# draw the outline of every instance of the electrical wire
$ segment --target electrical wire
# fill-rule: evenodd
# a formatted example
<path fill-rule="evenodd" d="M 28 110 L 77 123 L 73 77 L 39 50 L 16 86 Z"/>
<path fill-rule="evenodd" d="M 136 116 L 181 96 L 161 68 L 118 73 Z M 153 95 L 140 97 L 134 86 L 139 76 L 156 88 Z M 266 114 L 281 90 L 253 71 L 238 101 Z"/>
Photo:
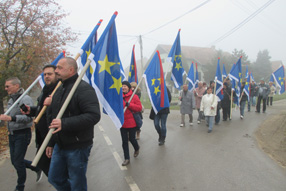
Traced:
<path fill-rule="evenodd" d="M 243 26 L 256 16 L 271 4 L 276 0 L 270 0 L 257 10 L 248 17 L 245 19 L 240 23 L 229 31 L 217 39 L 213 42 L 210 44 L 212 45 L 216 44 L 220 42 L 232 34 Z"/>
<path fill-rule="evenodd" d="M 211 1 L 212 0 L 207 0 L 205 1 L 199 5 L 190 10 L 178 17 L 158 27 L 142 35 L 142 36 L 145 35 L 149 34 L 157 30 L 162 28 L 163 27 L 164 27 L 177 20 L 190 13 L 198 9 Z"/>

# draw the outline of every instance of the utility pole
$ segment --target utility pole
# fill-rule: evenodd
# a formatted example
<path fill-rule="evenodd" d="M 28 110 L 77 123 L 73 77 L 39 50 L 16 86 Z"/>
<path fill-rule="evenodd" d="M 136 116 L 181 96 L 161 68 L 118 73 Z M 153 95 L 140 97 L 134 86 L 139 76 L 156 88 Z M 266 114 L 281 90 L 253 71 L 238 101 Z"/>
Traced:
<path fill-rule="evenodd" d="M 143 76 L 144 71 L 143 64 L 143 46 L 142 39 L 142 35 L 139 35 L 140 52 L 141 60 L 141 79 Z M 142 86 L 142 93 L 144 88 L 144 94 L 142 94 L 144 102 L 146 100 L 146 96 L 145 92 L 147 92 L 144 87 L 146 86 L 142 85 L 141 88 Z"/>
<path fill-rule="evenodd" d="M 143 36 L 139 35 L 139 39 L 140 49 L 141 63 L 141 76 L 143 76 L 143 48 L 142 37 Z"/>

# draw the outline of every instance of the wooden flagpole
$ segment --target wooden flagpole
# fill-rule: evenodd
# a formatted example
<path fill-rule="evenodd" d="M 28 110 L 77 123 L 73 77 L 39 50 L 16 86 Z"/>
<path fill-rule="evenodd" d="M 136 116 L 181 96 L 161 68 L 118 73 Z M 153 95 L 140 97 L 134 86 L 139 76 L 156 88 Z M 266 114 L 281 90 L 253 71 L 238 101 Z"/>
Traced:
<path fill-rule="evenodd" d="M 56 118 L 57 119 L 61 119 L 71 99 L 74 94 L 74 93 L 82 79 L 82 78 L 84 75 L 89 66 L 90 66 L 91 60 L 88 59 L 88 60 L 85 65 L 78 77 L 71 90 L 65 101 L 58 114 Z M 52 134 L 55 129 L 50 129 L 43 142 L 34 159 L 31 165 L 35 167 L 36 167 L 49 142 L 52 136 Z M 81 55 L 77 54 L 76 59 Z"/>

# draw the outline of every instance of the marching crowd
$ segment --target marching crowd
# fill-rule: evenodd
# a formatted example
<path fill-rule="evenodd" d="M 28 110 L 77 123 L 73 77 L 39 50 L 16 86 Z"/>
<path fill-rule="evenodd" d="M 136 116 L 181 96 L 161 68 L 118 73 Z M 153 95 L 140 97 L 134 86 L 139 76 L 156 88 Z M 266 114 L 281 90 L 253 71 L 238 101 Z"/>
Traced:
<path fill-rule="evenodd" d="M 41 179 L 43 173 L 48 177 L 48 181 L 59 191 L 80 190 L 87 190 L 87 184 L 86 175 L 88 160 L 93 143 L 94 132 L 94 125 L 98 123 L 101 117 L 98 99 L 94 90 L 86 81 L 81 80 L 61 118 L 56 117 L 59 112 L 70 92 L 78 77 L 77 70 L 77 62 L 72 58 L 67 57 L 60 60 L 56 67 L 52 65 L 48 65 L 43 68 L 44 80 L 46 84 L 38 98 L 38 102 L 35 107 L 31 98 L 27 94 L 20 101 L 11 111 L 9 115 L 1 114 L 0 120 L 8 122 L 9 142 L 11 162 L 16 170 L 18 177 L 15 190 L 24 190 L 26 178 L 26 168 L 33 170 L 37 176 L 37 182 Z M 193 111 L 197 109 L 198 115 L 197 122 L 199 125 L 203 119 L 208 127 L 208 133 L 212 133 L 213 125 L 220 123 L 220 110 L 222 109 L 222 121 L 231 120 L 231 102 L 236 92 L 232 92 L 230 80 L 226 80 L 223 84 L 223 97 L 221 100 L 214 94 L 215 82 L 211 81 L 209 86 L 203 82 L 198 82 L 198 87 L 191 91 L 188 90 L 188 85 L 184 85 L 179 97 L 180 103 L 181 122 L 180 126 L 185 127 L 185 115 L 189 115 L 189 125 L 193 125 L 194 121 L 193 116 Z M 137 140 L 140 139 L 140 126 L 137 121 L 137 113 L 142 120 L 142 112 L 143 107 L 140 101 L 141 91 L 138 87 L 132 100 L 131 97 L 137 85 L 136 83 L 122 82 L 123 102 L 123 106 L 127 108 L 124 114 L 124 123 L 120 129 L 124 159 L 122 166 L 127 166 L 130 162 L 130 158 L 128 142 L 130 141 L 134 149 L 134 158 L 139 155 L 140 147 Z M 256 103 L 256 112 L 260 113 L 261 100 L 263 104 L 262 112 L 266 112 L 266 105 L 272 105 L 275 88 L 272 83 L 266 85 L 264 79 L 261 79 L 259 84 L 252 82 L 250 90 L 249 100 L 243 91 L 244 83 L 242 84 L 239 101 L 240 107 L 240 118 L 244 119 L 244 111 L 247 100 L 248 102 L 248 112 Z M 35 125 L 36 145 L 38 151 L 50 129 L 55 129 L 43 155 L 40 159 L 36 167 L 31 166 L 31 161 L 25 160 L 25 155 L 31 139 L 31 128 L 33 121 L 33 117 L 38 116 L 43 107 L 47 107 L 46 111 L 40 119 Z M 166 140 L 167 130 L 166 124 L 168 115 L 170 112 L 170 108 L 161 109 L 156 115 L 152 107 L 149 118 L 153 120 L 155 128 L 158 134 L 158 141 L 159 145 L 164 145 Z M 9 109 L 23 93 L 23 88 L 21 88 L 21 82 L 17 77 L 13 77 L 6 80 L 5 85 L 5 89 L 10 97 L 7 108 Z M 51 95 L 59 81 L 63 84 L 56 89 L 53 97 Z M 170 92 L 167 87 L 169 102 L 171 102 L 172 97 Z"/>

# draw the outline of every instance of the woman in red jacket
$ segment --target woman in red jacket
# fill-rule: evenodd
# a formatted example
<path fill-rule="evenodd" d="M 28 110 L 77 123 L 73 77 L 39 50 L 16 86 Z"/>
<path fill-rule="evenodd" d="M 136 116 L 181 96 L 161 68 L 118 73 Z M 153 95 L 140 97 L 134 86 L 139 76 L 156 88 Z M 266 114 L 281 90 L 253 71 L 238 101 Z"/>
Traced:
<path fill-rule="evenodd" d="M 130 83 L 126 81 L 122 81 L 123 101 L 123 107 L 127 106 L 127 108 L 124 114 L 124 123 L 120 130 L 122 139 L 122 146 L 123 148 L 125 161 L 122 164 L 122 166 L 125 166 L 129 164 L 130 160 L 129 152 L 128 141 L 129 140 L 133 146 L 135 151 L 134 153 L 134 157 L 137 157 L 139 154 L 139 148 L 140 148 L 136 139 L 135 140 L 136 128 L 136 123 L 134 118 L 133 115 L 134 112 L 139 112 L 142 110 L 142 106 L 139 97 L 135 94 L 130 103 L 128 103 L 131 96 L 133 92 L 132 92 Z"/>

